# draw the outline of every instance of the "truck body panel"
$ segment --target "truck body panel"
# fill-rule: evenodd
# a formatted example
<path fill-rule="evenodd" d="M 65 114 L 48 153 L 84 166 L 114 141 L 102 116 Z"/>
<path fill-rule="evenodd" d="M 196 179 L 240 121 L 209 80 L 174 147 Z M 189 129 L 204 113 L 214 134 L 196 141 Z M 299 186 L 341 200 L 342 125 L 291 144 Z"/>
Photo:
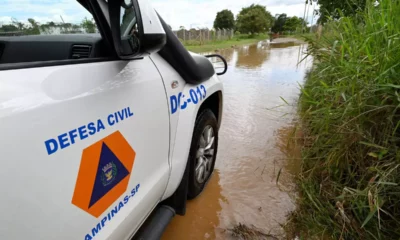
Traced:
<path fill-rule="evenodd" d="M 3 156 L 3 173 L 0 177 L 0 187 L 3 191 L 0 221 L 0 239 L 21 239 L 39 235 L 43 239 L 83 239 L 88 235 L 97 239 L 105 239 L 110 236 L 116 236 L 112 239 L 126 239 L 160 200 L 167 184 L 170 170 L 168 162 L 169 142 L 169 113 L 164 86 L 160 75 L 149 57 L 135 61 L 116 61 L 3 71 L 0 71 L 0 118 L 1 130 L 0 151 Z M 135 153 L 134 162 L 131 169 L 127 169 L 129 173 L 126 189 L 114 199 L 104 203 L 107 207 L 92 213 L 83 206 L 78 207 L 72 203 L 83 161 L 93 162 L 93 169 L 97 169 L 95 157 L 85 161 L 84 152 L 97 143 L 118 132 Z M 119 145 L 122 139 L 111 139 L 108 146 L 117 156 L 116 165 L 119 159 L 118 149 L 112 148 L 113 143 Z M 92 185 L 91 202 L 97 202 L 93 197 L 97 189 L 95 179 L 87 185 Z M 119 210 L 110 217 L 108 215 L 117 205 Z M 88 197 L 81 193 L 77 193 L 76 199 Z M 130 194 L 139 184 L 138 193 Z M 115 175 L 124 174 L 122 167 Z M 82 169 L 82 175 L 90 174 Z M 125 195 L 130 198 L 124 201 Z M 118 206 L 121 201 L 124 207 Z M 106 150 L 101 149 L 99 155 Z M 23 225 L 24 231 L 19 231 Z M 97 217 L 92 215 L 100 213 Z"/>

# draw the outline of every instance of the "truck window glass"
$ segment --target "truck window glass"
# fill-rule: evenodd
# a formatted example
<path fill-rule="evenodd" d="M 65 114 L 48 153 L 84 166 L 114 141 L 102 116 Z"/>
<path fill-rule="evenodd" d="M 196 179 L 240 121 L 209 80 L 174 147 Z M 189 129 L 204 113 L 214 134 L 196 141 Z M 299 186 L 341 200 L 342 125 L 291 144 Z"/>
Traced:
<path fill-rule="evenodd" d="M 76 60 L 106 57 L 111 54 L 102 39 L 94 19 L 90 12 L 77 1 L 73 0 L 60 0 L 56 1 L 48 0 L 30 0 L 28 1 L 5 1 L 5 3 L 1 3 L 0 14 L 0 70 L 7 69 L 30 67 L 34 61 L 35 66 L 65 64 L 70 64 L 70 61 L 61 63 L 62 60 Z"/>
<path fill-rule="evenodd" d="M 49 35 L 72 34 L 83 34 L 98 33 L 96 25 L 90 13 L 76 1 L 66 0 L 57 1 L 41 0 L 32 0 L 30 1 L 7 1 L 1 4 L 0 13 L 0 36 Z"/>

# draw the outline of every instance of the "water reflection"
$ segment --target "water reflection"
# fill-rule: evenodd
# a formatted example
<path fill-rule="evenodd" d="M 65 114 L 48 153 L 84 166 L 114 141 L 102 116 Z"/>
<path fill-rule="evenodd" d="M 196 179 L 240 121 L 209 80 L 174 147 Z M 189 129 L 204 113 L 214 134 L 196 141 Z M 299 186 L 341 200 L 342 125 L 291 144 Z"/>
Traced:
<path fill-rule="evenodd" d="M 239 67 L 252 68 L 256 68 L 261 67 L 263 63 L 267 60 L 268 56 L 269 56 L 268 47 L 261 44 L 254 44 L 256 45 L 251 45 L 246 47 L 240 48 L 237 50 L 238 54 L 238 59 L 235 66 Z"/>
<path fill-rule="evenodd" d="M 284 185 L 287 191 L 294 191 L 295 187 L 294 176 L 300 171 L 301 165 L 301 145 L 302 147 L 301 138 L 302 140 L 300 128 L 299 130 L 296 125 L 297 124 L 293 123 L 276 130 L 277 146 L 284 155 L 286 160 L 279 179 L 279 183 Z"/>
<path fill-rule="evenodd" d="M 186 215 L 184 217 L 180 216 L 176 216 L 167 228 L 162 239 L 180 239 L 184 240 L 189 239 L 216 239 L 215 230 L 219 225 L 219 218 L 218 213 L 221 209 L 221 202 L 226 201 L 224 197 L 221 194 L 221 188 L 219 184 L 219 172 L 216 170 L 203 193 L 195 199 L 188 202 Z"/>
<path fill-rule="evenodd" d="M 225 58 L 227 62 L 231 61 L 235 50 L 234 48 L 228 48 L 226 49 L 218 50 L 216 53 L 221 55 L 225 57 L 223 58 Z"/>
<path fill-rule="evenodd" d="M 281 42 L 279 43 L 271 43 L 270 46 L 272 48 L 286 48 L 295 46 L 299 46 L 302 45 L 298 42 Z"/>

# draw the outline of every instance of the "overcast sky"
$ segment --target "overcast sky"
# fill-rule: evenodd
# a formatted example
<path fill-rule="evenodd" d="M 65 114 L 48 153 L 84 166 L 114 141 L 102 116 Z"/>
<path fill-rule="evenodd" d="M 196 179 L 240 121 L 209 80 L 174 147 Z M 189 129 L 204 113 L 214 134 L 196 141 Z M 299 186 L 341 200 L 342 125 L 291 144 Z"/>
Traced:
<path fill-rule="evenodd" d="M 231 10 L 236 16 L 242 8 L 250 5 L 253 3 L 264 5 L 273 15 L 282 13 L 286 13 L 290 16 L 294 16 L 303 17 L 305 0 L 151 0 L 154 7 L 161 15 L 167 23 L 171 25 L 173 29 L 179 29 L 180 25 L 186 28 L 195 27 L 193 28 L 206 27 L 211 28 L 217 12 L 226 9 Z M 85 17 L 91 17 L 75 0 L 0 0 L 0 23 L 9 23 L 12 17 L 25 22 L 28 18 L 32 18 L 41 23 L 50 21 L 61 22 L 61 15 L 65 22 L 79 23 Z M 312 17 L 312 6 L 306 19 L 311 22 Z"/>

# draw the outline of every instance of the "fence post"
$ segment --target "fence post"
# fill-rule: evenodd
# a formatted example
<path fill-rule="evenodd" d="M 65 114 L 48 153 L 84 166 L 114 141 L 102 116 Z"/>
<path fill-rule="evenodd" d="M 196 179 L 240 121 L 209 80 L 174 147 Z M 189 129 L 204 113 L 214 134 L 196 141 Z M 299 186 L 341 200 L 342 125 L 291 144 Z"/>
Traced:
<path fill-rule="evenodd" d="M 200 45 L 202 45 L 202 33 L 201 29 L 199 30 L 200 36 Z"/>

